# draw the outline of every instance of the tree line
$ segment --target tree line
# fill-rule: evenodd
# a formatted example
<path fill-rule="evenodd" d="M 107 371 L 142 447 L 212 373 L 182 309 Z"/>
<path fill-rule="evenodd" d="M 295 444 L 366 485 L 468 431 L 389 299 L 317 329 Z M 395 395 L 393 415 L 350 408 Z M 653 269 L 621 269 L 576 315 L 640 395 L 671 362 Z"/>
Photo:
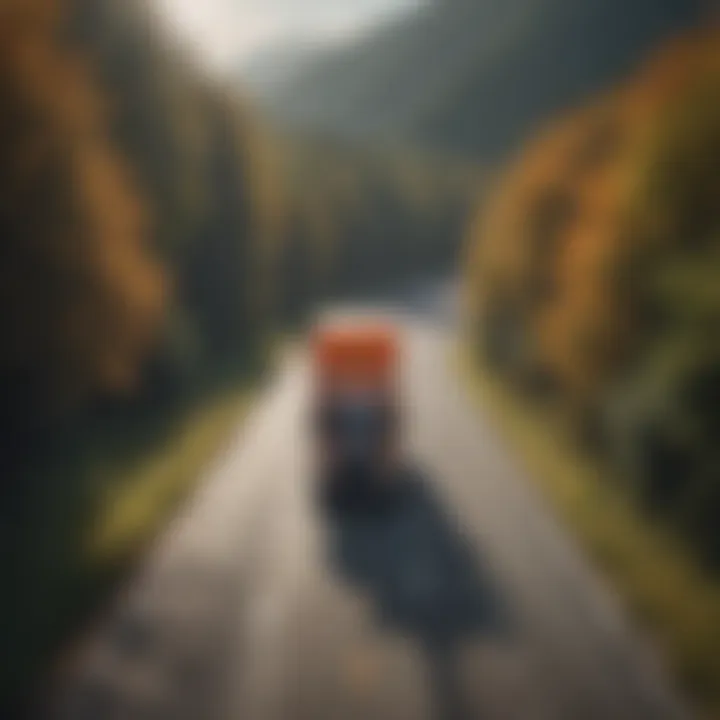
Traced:
<path fill-rule="evenodd" d="M 626 481 L 644 508 L 674 523 L 708 561 L 720 563 L 720 536 L 716 521 L 720 507 L 720 457 L 716 440 L 720 432 L 720 345 L 716 330 L 720 317 L 720 201 L 720 46 L 716 30 L 702 30 L 672 42 L 654 56 L 631 81 L 551 126 L 523 150 L 501 178 L 473 226 L 466 261 L 466 285 L 471 329 L 477 351 L 512 383 L 559 414 L 587 446 L 597 452 Z"/>
<path fill-rule="evenodd" d="M 283 174 L 291 189 L 290 215 L 283 254 L 284 268 L 280 284 L 285 290 L 283 316 L 292 322 L 296 313 L 323 301 L 343 299 L 387 292 L 400 282 L 431 277 L 445 277 L 454 273 L 474 193 L 481 181 L 481 174 L 476 168 L 434 158 L 430 159 L 406 150 L 373 150 L 323 138 L 306 136 L 295 140 L 283 155 L 285 162 Z"/>

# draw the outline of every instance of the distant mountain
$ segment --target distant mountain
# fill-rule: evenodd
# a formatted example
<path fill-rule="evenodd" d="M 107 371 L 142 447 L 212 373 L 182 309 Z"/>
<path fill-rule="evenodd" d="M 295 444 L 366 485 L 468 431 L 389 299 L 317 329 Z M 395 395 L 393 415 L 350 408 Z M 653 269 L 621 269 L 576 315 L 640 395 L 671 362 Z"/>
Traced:
<path fill-rule="evenodd" d="M 298 126 L 339 131 L 353 137 L 416 140 L 447 150 L 471 153 L 486 160 L 500 159 L 540 122 L 625 76 L 659 42 L 700 21 L 706 0 L 476 0 L 437 0 L 433 4 L 396 20 L 348 47 L 321 54 L 263 96 L 267 107 L 278 117 Z"/>
<path fill-rule="evenodd" d="M 311 70 L 311 66 L 322 59 L 336 48 L 330 43 L 320 43 L 314 40 L 290 39 L 261 50 L 239 65 L 235 74 L 244 89 L 262 96 L 270 96 L 280 92 L 292 82 Z"/>

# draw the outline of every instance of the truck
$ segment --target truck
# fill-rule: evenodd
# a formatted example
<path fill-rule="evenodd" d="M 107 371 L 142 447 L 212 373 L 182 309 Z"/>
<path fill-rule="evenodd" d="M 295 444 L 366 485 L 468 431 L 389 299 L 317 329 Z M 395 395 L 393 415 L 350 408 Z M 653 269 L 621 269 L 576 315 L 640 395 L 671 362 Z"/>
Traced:
<path fill-rule="evenodd" d="M 392 498 L 397 488 L 401 463 L 400 450 L 400 407 L 401 343 L 399 330 L 389 323 L 357 320 L 322 323 L 314 330 L 312 343 L 313 387 L 313 411 L 316 445 L 317 471 L 321 499 L 332 505 L 353 505 Z"/>

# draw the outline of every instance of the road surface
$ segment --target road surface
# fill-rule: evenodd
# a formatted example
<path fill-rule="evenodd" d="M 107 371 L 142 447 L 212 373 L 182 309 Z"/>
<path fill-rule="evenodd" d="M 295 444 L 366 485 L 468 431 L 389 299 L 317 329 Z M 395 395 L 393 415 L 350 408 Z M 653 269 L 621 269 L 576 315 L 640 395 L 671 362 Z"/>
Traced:
<path fill-rule="evenodd" d="M 660 720 L 686 717 L 652 653 L 628 623 L 614 596 L 596 575 L 525 476 L 519 461 L 468 396 L 452 367 L 452 335 L 448 330 L 448 313 L 423 310 L 400 319 L 406 338 L 407 453 L 411 461 L 406 497 L 394 511 L 356 518 L 324 515 L 314 504 L 311 491 L 312 461 L 307 435 L 308 368 L 300 351 L 288 358 L 274 384 L 215 464 L 197 494 L 177 518 L 82 652 L 50 715 L 69 720 L 425 720 Z"/>

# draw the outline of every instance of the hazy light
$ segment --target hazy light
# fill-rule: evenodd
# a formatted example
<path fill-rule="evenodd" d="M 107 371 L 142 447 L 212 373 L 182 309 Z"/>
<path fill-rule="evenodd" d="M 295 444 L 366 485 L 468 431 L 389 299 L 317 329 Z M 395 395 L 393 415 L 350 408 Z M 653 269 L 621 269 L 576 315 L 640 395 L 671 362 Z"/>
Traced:
<path fill-rule="evenodd" d="M 228 71 L 240 66 L 256 53 L 268 47 L 296 39 L 305 42 L 328 43 L 350 37 L 400 11 L 425 4 L 422 0 L 201 0 L 153 0 L 167 21 L 204 60 L 217 70 Z"/>

